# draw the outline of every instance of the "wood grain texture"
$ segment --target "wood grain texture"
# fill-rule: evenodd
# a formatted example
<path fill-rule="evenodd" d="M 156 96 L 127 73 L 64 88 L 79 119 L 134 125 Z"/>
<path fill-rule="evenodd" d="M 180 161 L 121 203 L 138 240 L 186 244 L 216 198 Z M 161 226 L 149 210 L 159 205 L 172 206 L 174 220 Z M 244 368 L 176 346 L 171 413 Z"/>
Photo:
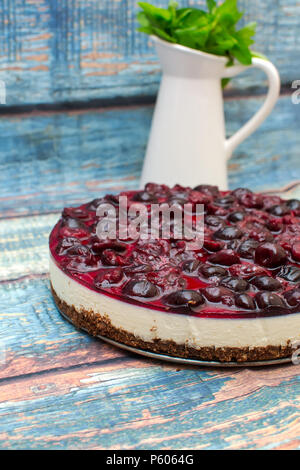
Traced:
<path fill-rule="evenodd" d="M 77 330 L 60 317 L 51 297 L 48 278 L 48 235 L 63 206 L 77 204 L 105 193 L 137 186 L 154 107 L 150 106 L 58 112 L 35 112 L 11 116 L 4 105 L 0 107 L 0 449 L 300 449 L 300 370 L 299 366 L 229 370 L 180 367 L 141 358 L 109 346 Z M 157 59 L 149 39 L 135 31 L 136 0 L 3 0 L 0 4 L 0 77 L 7 85 L 7 106 L 80 101 L 89 105 L 92 99 L 120 99 L 154 96 L 161 76 Z M 300 105 L 292 105 L 290 96 L 281 96 L 273 113 L 256 133 L 238 148 L 229 163 L 230 187 L 248 186 L 254 189 L 274 188 L 300 179 L 299 146 Z M 259 20 L 257 48 L 278 65 L 284 85 L 300 77 L 299 57 L 300 43 L 300 6 L 291 0 L 264 1 L 243 0 L 238 3 L 246 12 L 246 21 Z M 237 130 L 260 105 L 262 97 L 226 99 L 225 110 L 228 135 Z M 246 87 L 250 96 L 262 82 L 262 76 L 253 72 L 242 76 L 231 84 L 233 96 Z M 180 3 L 203 5 L 204 1 L 184 1 Z M 153 0 L 155 4 L 166 5 L 168 0 Z"/>
<path fill-rule="evenodd" d="M 153 106 L 142 106 L 89 111 L 40 113 L 0 117 L 0 126 L 1 144 L 0 151 L 0 217 L 56 211 L 67 205 L 78 204 L 108 192 L 117 192 L 125 188 L 137 188 L 151 122 Z M 289 182 L 300 178 L 299 148 L 300 144 L 299 124 L 300 116 L 300 105 L 293 105 L 289 95 L 281 97 L 271 115 L 258 130 L 237 149 L 229 163 L 229 179 L 231 187 L 246 186 L 259 190 L 268 187 L 279 187 Z M 251 116 L 262 102 L 262 96 L 249 99 L 227 99 L 225 103 L 226 122 L 228 134 L 232 134 Z M 199 174 L 199 184 L 202 182 Z"/>
<path fill-rule="evenodd" d="M 7 105 L 17 105 L 74 101 L 89 101 L 95 99 L 142 96 L 156 94 L 160 76 L 160 70 L 154 49 L 148 37 L 136 31 L 135 15 L 137 11 L 136 0 L 130 0 L 36 0 L 28 1 L 18 0 L 5 0 L 0 3 L 0 35 L 1 45 L 0 68 L 0 79 L 5 81 L 7 88 Z M 265 54 L 278 66 L 283 84 L 288 84 L 300 76 L 299 56 L 300 44 L 300 5 L 291 0 L 269 0 L 262 2 L 255 0 L 239 0 L 240 8 L 246 12 L 244 21 L 258 21 L 256 49 Z M 241 77 L 234 81 L 234 87 L 256 87 L 262 85 L 263 76 L 259 72 Z M 194 1 L 181 0 L 180 4 L 184 6 L 190 4 L 204 6 L 204 0 Z M 153 0 L 152 3 L 163 6 L 167 6 L 168 0 Z"/>

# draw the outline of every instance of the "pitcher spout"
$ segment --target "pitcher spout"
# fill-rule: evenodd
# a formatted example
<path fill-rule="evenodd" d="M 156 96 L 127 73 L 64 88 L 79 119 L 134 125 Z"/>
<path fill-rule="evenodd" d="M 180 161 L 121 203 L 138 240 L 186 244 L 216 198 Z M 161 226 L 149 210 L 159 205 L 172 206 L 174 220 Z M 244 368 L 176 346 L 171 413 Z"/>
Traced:
<path fill-rule="evenodd" d="M 222 78 L 228 61 L 227 57 L 214 55 L 186 47 L 181 45 L 168 42 L 161 39 L 156 36 L 151 36 L 151 37 L 155 44 L 156 48 L 162 67 L 164 73 L 178 77 L 195 78 L 197 79 L 202 78 Z"/>

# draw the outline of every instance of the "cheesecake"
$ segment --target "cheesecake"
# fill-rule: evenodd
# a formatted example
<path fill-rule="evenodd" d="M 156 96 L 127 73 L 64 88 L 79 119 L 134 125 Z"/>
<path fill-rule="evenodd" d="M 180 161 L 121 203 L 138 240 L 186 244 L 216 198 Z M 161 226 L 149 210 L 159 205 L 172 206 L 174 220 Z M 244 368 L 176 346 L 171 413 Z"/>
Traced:
<path fill-rule="evenodd" d="M 53 297 L 60 311 L 78 327 L 95 336 L 101 336 L 135 348 L 176 357 L 198 359 L 204 361 L 234 362 L 263 361 L 291 357 L 296 344 L 300 339 L 300 202 L 296 199 L 284 200 L 277 196 L 257 194 L 246 188 L 239 188 L 233 191 L 220 191 L 217 186 L 202 185 L 192 188 L 177 185 L 173 187 L 148 183 L 143 190 L 122 192 L 118 195 L 109 195 L 75 207 L 65 208 L 50 235 L 50 278 Z M 112 207 L 117 222 L 121 219 L 132 222 L 132 214 L 121 209 L 120 198 L 126 198 L 129 209 L 142 205 L 149 217 L 153 207 L 165 204 L 180 207 L 187 205 L 192 219 L 195 207 L 201 207 L 203 239 L 193 243 L 182 234 L 179 238 L 171 218 L 169 236 L 162 231 L 162 221 L 159 217 L 158 237 L 152 238 L 152 231 L 148 237 L 121 236 L 119 226 L 113 238 L 110 231 L 99 237 L 99 224 L 105 220 L 105 209 Z"/>

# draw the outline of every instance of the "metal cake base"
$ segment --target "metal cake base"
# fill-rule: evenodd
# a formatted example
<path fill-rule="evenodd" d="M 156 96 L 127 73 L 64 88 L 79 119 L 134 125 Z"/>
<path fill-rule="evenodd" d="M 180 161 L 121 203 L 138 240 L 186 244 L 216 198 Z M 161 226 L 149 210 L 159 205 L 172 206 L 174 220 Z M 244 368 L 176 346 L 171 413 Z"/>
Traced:
<path fill-rule="evenodd" d="M 277 365 L 285 364 L 291 362 L 292 358 L 291 357 L 279 359 L 267 360 L 260 361 L 238 362 L 230 362 L 208 361 L 196 359 L 192 359 L 172 356 L 153 352 L 137 348 L 121 343 L 100 335 L 97 335 L 96 338 L 100 339 L 105 342 L 111 345 L 136 354 L 146 357 L 154 359 L 159 360 L 185 365 L 199 366 L 204 367 L 222 367 L 226 368 L 243 367 L 255 367 Z M 66 315 L 57 307 L 60 313 L 66 320 L 77 328 L 77 327 L 67 315 Z M 88 333 L 86 329 L 82 328 L 80 329 Z"/>

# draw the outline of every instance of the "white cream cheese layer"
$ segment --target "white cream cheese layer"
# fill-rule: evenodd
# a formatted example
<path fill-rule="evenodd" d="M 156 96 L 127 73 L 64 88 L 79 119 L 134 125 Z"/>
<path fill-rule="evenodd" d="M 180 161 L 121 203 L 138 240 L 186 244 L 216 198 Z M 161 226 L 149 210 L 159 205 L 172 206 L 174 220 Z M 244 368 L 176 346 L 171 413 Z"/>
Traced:
<path fill-rule="evenodd" d="M 178 344 L 185 344 L 191 347 L 198 348 L 207 346 L 224 347 L 255 347 L 273 345 L 286 345 L 289 340 L 292 342 L 300 339 L 300 313 L 280 316 L 259 318 L 231 319 L 199 318 L 186 315 L 157 311 L 146 307 L 133 305 L 94 291 L 73 280 L 58 267 L 52 258 L 50 258 L 50 276 L 53 287 L 58 297 L 70 306 L 74 307 L 79 312 L 83 310 L 92 311 L 96 314 L 108 317 L 114 327 L 119 328 L 131 333 L 145 341 L 152 341 L 157 338 L 164 340 L 172 340 Z"/>

